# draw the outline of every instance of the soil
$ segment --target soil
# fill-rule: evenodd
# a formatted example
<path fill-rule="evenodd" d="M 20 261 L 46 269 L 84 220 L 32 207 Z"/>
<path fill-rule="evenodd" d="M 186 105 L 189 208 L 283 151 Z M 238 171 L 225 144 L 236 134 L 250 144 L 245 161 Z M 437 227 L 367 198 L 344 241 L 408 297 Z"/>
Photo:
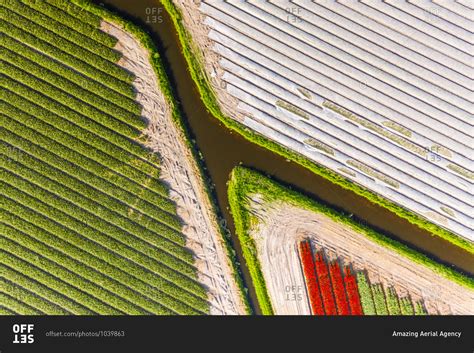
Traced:
<path fill-rule="evenodd" d="M 115 49 L 124 54 L 118 64 L 135 74 L 136 78 L 133 83 L 137 93 L 136 100 L 143 106 L 142 115 L 149 123 L 144 133 L 148 138 L 145 144 L 159 155 L 161 160 L 160 177 L 161 181 L 169 187 L 171 199 L 176 203 L 178 215 L 184 223 L 182 231 L 186 239 L 186 245 L 194 253 L 196 266 L 198 271 L 198 279 L 207 289 L 209 294 L 210 314 L 217 315 L 234 315 L 245 314 L 245 307 L 233 274 L 232 268 L 213 209 L 201 178 L 198 167 L 187 145 L 183 132 L 177 127 L 172 118 L 171 110 L 165 97 L 159 89 L 159 83 L 149 60 L 149 52 L 130 34 L 114 24 L 105 21 L 101 22 L 101 29 L 119 39 Z"/>
<path fill-rule="evenodd" d="M 474 291 L 449 280 L 423 265 L 417 264 L 396 252 L 374 242 L 341 222 L 337 222 L 322 214 L 286 203 L 276 202 L 269 204 L 263 201 L 260 195 L 252 195 L 250 211 L 258 220 L 249 233 L 256 243 L 258 256 L 275 313 L 277 314 L 310 315 L 310 309 L 305 289 L 305 284 L 297 249 L 298 241 L 309 238 L 315 251 L 323 250 L 325 255 L 329 260 L 338 259 L 343 264 L 350 265 L 355 271 L 366 270 L 370 283 L 381 283 L 384 288 L 393 287 L 400 297 L 409 295 L 413 301 L 423 300 L 428 313 L 445 315 L 452 314 L 474 315 Z M 299 300 L 297 294 L 301 292 L 305 295 Z"/>

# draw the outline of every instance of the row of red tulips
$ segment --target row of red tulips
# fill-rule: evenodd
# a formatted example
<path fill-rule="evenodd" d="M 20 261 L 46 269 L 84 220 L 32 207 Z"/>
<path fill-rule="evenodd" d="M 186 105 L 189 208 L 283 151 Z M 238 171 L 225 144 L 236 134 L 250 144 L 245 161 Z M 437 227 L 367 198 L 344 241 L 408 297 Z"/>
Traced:
<path fill-rule="evenodd" d="M 344 281 L 350 309 L 351 315 L 363 315 L 361 303 L 359 295 L 357 282 L 356 277 L 352 272 L 349 267 L 346 266 L 344 270 Z"/>
<path fill-rule="evenodd" d="M 315 266 L 318 279 L 320 286 L 321 296 L 323 300 L 324 308 L 327 315 L 337 315 L 337 311 L 335 302 L 330 278 L 327 264 L 321 252 L 317 252 L 315 256 Z"/>
<path fill-rule="evenodd" d="M 302 265 L 308 293 L 309 297 L 310 304 L 313 315 L 325 315 L 322 302 L 320 294 L 320 291 L 316 276 L 314 260 L 310 245 L 308 241 L 299 242 L 300 257 Z"/>
<path fill-rule="evenodd" d="M 310 304 L 313 315 L 362 315 L 363 313 L 359 295 L 356 277 L 351 271 L 349 267 L 344 267 L 344 277 L 338 261 L 335 261 L 328 265 L 321 251 L 313 255 L 312 249 L 309 241 L 306 240 L 299 243 L 300 258 L 303 269 Z"/>
<path fill-rule="evenodd" d="M 350 315 L 348 300 L 346 296 L 346 292 L 342 275 L 341 269 L 338 261 L 334 261 L 329 265 L 331 281 L 332 282 L 334 295 L 337 308 L 338 315 Z"/>

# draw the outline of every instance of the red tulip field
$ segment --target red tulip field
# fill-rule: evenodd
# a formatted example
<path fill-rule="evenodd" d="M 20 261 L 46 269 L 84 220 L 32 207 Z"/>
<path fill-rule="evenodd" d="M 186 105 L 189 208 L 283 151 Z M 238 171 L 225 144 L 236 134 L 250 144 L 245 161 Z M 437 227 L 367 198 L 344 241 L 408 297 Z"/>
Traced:
<path fill-rule="evenodd" d="M 370 283 L 365 271 L 354 272 L 349 265 L 341 266 L 339 259 L 330 260 L 326 258 L 322 249 L 314 252 L 309 241 L 300 241 L 298 248 L 306 285 L 306 289 L 311 309 L 312 315 L 398 315 L 402 314 L 409 315 L 422 315 L 427 314 L 422 302 L 413 303 L 409 296 L 400 298 L 392 288 L 385 288 L 379 283 Z"/>

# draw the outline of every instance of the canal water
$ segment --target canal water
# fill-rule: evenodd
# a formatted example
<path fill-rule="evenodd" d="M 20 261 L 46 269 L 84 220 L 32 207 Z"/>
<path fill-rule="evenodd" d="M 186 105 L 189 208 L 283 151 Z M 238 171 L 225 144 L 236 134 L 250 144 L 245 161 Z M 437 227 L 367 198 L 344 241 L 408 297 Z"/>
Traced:
<path fill-rule="evenodd" d="M 333 184 L 302 167 L 248 141 L 235 132 L 231 132 L 207 111 L 187 69 L 187 63 L 181 52 L 180 43 L 173 24 L 163 7 L 157 0 L 108 0 L 96 2 L 131 20 L 149 32 L 160 51 L 180 109 L 190 134 L 195 141 L 204 159 L 209 179 L 213 184 L 218 205 L 232 236 L 232 242 L 240 263 L 245 283 L 249 290 L 252 303 L 258 314 L 259 311 L 255 304 L 255 296 L 247 269 L 245 268 L 239 244 L 234 232 L 234 226 L 229 211 L 226 186 L 231 170 L 239 164 L 254 168 L 295 189 L 321 202 L 343 211 L 353 214 L 353 218 L 375 229 L 388 236 L 404 243 L 436 260 L 447 264 L 467 274 L 474 275 L 474 256 L 463 250 L 441 239 L 435 237 L 384 208 L 373 204 L 364 198 Z"/>

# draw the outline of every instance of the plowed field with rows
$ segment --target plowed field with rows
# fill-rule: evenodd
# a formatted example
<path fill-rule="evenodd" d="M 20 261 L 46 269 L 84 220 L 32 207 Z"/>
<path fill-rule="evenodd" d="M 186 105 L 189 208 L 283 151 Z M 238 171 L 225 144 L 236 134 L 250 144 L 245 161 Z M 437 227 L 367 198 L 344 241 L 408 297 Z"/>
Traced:
<path fill-rule="evenodd" d="M 135 76 L 116 64 L 123 56 L 114 49 L 117 39 L 100 30 L 101 18 L 70 2 L 53 0 L 41 1 L 6 0 L 0 2 L 0 187 L 0 307 L 3 314 L 200 314 L 208 312 L 207 293 L 197 280 L 193 257 L 186 247 L 175 205 L 169 198 L 167 187 L 159 180 L 159 157 L 142 146 L 145 120 L 141 115 L 142 108 L 135 100 L 136 93 L 132 85 Z"/>

